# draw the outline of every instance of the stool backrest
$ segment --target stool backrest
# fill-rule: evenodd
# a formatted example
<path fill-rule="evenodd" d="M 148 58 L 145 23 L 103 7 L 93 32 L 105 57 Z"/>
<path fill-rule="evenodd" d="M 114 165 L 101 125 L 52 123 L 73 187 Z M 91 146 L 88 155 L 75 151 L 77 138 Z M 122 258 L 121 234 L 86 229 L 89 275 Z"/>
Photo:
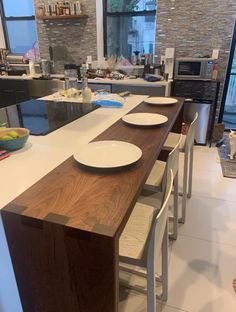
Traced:
<path fill-rule="evenodd" d="M 179 148 L 182 138 L 182 133 L 181 135 L 180 133 L 178 142 L 176 145 L 171 151 L 168 156 L 168 158 L 166 164 L 165 171 L 163 176 L 162 185 L 162 191 L 163 191 L 167 182 L 168 181 L 166 181 L 169 170 L 172 170 L 173 176 L 174 177 L 175 177 L 178 171 L 179 165 Z"/>
<path fill-rule="evenodd" d="M 198 113 L 196 112 L 193 120 L 190 125 L 186 136 L 185 149 L 187 151 L 189 151 L 192 147 L 194 145 L 195 133 L 196 126 L 198 117 Z"/>
<path fill-rule="evenodd" d="M 169 201 L 172 189 L 173 181 L 173 173 L 170 169 L 167 173 L 167 178 L 166 183 L 167 181 L 164 191 L 164 196 L 162 202 L 161 208 L 158 211 L 151 228 L 148 247 L 148 252 L 147 257 L 148 261 L 154 261 L 154 266 L 156 262 L 157 264 L 157 258 L 162 246 L 163 237 L 168 223 L 168 213 Z"/>

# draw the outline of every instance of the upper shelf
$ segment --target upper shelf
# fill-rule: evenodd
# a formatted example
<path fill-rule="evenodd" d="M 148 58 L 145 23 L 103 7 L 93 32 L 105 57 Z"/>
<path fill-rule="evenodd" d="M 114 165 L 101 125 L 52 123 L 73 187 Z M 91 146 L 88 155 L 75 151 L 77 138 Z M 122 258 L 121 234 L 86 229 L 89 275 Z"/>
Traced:
<path fill-rule="evenodd" d="M 80 14 L 82 15 L 65 15 L 49 16 L 43 16 L 37 15 L 37 17 L 36 15 L 37 19 L 48 20 L 65 19 L 75 19 L 84 18 L 88 18 L 88 15 Z"/>

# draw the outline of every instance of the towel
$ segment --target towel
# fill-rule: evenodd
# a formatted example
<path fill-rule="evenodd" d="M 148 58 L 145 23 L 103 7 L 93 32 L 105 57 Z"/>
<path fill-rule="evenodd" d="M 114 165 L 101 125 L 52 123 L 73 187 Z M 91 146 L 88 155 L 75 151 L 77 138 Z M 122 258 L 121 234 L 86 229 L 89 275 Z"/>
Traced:
<path fill-rule="evenodd" d="M 123 107 L 123 104 L 120 102 L 113 100 L 104 100 L 100 99 L 102 100 L 96 100 L 92 101 L 92 104 L 96 104 L 101 106 L 102 107 L 110 107 L 119 108 Z"/>

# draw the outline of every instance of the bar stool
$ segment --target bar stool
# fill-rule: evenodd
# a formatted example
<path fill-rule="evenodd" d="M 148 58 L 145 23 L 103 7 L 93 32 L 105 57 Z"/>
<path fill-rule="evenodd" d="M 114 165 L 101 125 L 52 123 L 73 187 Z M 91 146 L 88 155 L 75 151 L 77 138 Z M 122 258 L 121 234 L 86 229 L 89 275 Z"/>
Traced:
<path fill-rule="evenodd" d="M 165 186 L 165 179 L 166 175 L 165 171 L 172 170 L 174 179 L 173 183 L 174 191 L 174 206 L 173 217 L 169 218 L 170 221 L 173 221 L 173 233 L 170 233 L 169 235 L 171 239 L 177 239 L 178 231 L 178 179 L 179 157 L 179 146 L 182 140 L 182 134 L 178 134 L 178 139 L 175 146 L 169 154 L 166 162 L 164 161 L 156 160 L 156 161 L 146 182 L 145 183 L 141 198 L 140 199 L 144 203 L 148 203 L 151 199 L 149 195 L 145 190 L 156 192 L 162 192 L 163 188 L 163 183 Z"/>
<path fill-rule="evenodd" d="M 186 207 L 187 197 L 191 199 L 192 191 L 192 184 L 193 162 L 193 158 L 194 142 L 196 125 L 198 117 L 198 113 L 195 113 L 194 118 L 191 123 L 188 130 L 187 135 L 182 135 L 182 139 L 179 148 L 180 152 L 184 153 L 184 162 L 183 185 L 183 193 L 179 193 L 179 195 L 183 196 L 182 201 L 182 214 L 181 219 L 180 217 L 178 222 L 185 223 L 186 213 Z M 177 142 L 178 142 L 179 134 L 171 132 L 168 136 L 163 146 L 163 150 L 170 151 L 175 147 Z"/>
<path fill-rule="evenodd" d="M 171 170 L 169 170 L 166 177 L 166 184 L 163 190 L 164 196 L 160 206 L 157 200 L 154 207 L 137 202 L 125 227 L 119 241 L 119 252 L 120 270 L 122 270 L 140 276 L 147 278 L 147 289 L 144 290 L 143 288 L 136 285 L 131 285 L 124 283 L 124 285 L 141 292 L 147 293 L 147 312 L 156 312 L 156 297 L 157 265 L 158 256 L 161 252 L 162 258 L 162 294 L 159 298 L 164 301 L 167 301 L 168 295 L 168 205 L 173 183 L 173 174 Z M 142 273 L 135 268 L 134 269 L 125 267 L 124 264 L 138 266 L 146 270 Z"/>

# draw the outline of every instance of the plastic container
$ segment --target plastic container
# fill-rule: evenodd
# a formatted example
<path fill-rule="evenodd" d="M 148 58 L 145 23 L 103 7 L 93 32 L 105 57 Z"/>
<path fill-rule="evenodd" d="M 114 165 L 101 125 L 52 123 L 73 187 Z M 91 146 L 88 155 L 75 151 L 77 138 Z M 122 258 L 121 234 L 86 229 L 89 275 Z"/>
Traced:
<path fill-rule="evenodd" d="M 92 92 L 90 88 L 88 86 L 88 81 L 87 77 L 83 77 L 82 84 L 83 88 L 82 89 L 82 95 L 83 103 L 90 103 L 92 98 Z"/>
<path fill-rule="evenodd" d="M 64 65 L 65 75 L 65 88 L 66 90 L 72 88 L 73 88 L 77 89 L 78 75 L 77 69 L 77 65 L 73 64 L 66 64 Z"/>

